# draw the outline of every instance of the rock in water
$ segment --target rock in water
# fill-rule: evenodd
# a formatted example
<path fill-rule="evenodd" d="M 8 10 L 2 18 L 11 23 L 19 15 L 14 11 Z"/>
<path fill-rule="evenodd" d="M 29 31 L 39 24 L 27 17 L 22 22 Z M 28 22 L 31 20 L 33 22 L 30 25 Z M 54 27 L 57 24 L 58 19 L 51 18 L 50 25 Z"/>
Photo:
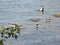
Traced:
<path fill-rule="evenodd" d="M 52 16 L 59 17 L 60 17 L 60 13 L 57 13 Z"/>

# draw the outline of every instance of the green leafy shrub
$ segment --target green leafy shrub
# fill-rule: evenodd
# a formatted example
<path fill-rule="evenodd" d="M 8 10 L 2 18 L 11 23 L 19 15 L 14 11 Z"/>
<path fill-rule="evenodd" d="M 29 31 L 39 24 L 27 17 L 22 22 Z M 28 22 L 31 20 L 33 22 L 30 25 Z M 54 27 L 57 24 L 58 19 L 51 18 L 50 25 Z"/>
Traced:
<path fill-rule="evenodd" d="M 0 27 L 0 36 L 1 34 L 0 38 L 1 37 L 0 41 L 0 45 L 3 45 L 3 42 L 7 39 L 11 37 L 17 39 L 18 38 L 18 34 L 20 34 L 20 31 L 19 26 L 15 26 L 17 27 L 10 27 L 6 28 L 4 27 Z"/>

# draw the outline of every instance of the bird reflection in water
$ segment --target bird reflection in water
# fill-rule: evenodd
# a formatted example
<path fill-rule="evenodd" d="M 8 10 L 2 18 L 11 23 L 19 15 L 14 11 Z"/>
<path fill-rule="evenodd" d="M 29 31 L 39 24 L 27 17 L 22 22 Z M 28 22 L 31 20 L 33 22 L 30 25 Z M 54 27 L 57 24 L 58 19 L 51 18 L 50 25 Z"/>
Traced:
<path fill-rule="evenodd" d="M 36 23 L 35 28 L 38 29 L 40 28 L 40 24 L 38 23 Z"/>

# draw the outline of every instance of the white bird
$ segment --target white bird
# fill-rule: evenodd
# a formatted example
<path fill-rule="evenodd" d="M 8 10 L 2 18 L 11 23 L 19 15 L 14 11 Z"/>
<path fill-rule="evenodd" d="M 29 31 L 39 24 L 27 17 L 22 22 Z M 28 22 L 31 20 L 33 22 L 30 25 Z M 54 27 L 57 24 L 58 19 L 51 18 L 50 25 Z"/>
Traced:
<path fill-rule="evenodd" d="M 41 4 L 40 12 L 44 12 L 44 8 Z"/>

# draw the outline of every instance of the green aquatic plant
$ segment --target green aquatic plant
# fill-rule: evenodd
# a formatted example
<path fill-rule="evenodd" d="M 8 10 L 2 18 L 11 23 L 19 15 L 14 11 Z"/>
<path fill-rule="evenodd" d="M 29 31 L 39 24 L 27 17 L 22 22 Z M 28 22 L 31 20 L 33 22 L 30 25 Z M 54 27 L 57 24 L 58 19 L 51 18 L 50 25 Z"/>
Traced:
<path fill-rule="evenodd" d="M 3 45 L 3 39 L 0 39 L 0 45 Z"/>
<path fill-rule="evenodd" d="M 0 38 L 1 36 L 0 41 L 0 45 L 3 45 L 4 41 L 7 41 L 5 40 L 11 37 L 17 39 L 18 38 L 18 34 L 20 34 L 20 29 L 18 25 L 14 27 L 7 27 L 9 28 L 1 27 L 0 28 Z"/>

